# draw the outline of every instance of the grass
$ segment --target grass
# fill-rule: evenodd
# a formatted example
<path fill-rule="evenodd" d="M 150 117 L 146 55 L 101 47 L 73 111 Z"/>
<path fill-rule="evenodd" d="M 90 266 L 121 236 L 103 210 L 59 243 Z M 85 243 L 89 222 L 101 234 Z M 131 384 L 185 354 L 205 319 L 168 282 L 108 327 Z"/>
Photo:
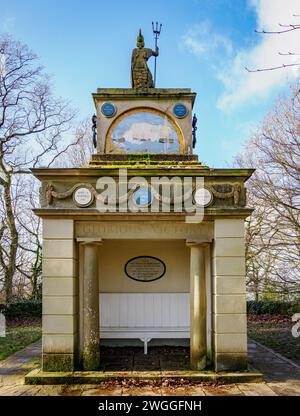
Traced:
<path fill-rule="evenodd" d="M 291 330 L 294 324 L 291 320 L 291 317 L 272 315 L 250 315 L 248 318 L 248 333 L 249 337 L 267 347 L 271 349 L 300 365 L 300 337 L 297 338 L 293 337 Z"/>
<path fill-rule="evenodd" d="M 7 322 L 6 331 L 6 337 L 0 337 L 0 360 L 2 360 L 8 356 L 34 342 L 41 338 L 41 319 L 21 319 L 19 320 L 12 320 Z"/>
<path fill-rule="evenodd" d="M 291 329 L 294 324 L 291 320 L 291 317 L 287 317 L 276 315 L 248 315 L 248 333 L 249 337 L 265 346 L 270 348 L 295 362 L 300 365 L 300 337 L 296 338 L 292 336 Z M 41 338 L 41 319 L 35 319 L 26 319 L 10 320 L 7 322 L 6 337 L 0 337 L 0 360 L 1 360 Z"/>

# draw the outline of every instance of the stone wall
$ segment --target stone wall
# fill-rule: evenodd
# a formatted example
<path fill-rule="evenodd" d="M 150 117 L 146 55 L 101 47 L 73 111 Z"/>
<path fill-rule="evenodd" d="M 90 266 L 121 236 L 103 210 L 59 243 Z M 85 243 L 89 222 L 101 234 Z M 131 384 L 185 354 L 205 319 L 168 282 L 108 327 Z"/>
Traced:
<path fill-rule="evenodd" d="M 212 264 L 213 296 L 213 357 L 216 371 L 229 370 L 238 370 L 247 368 L 247 333 L 246 310 L 245 262 L 244 232 L 244 220 L 240 219 L 216 219 L 215 222 L 213 252 Z"/>
<path fill-rule="evenodd" d="M 74 220 L 43 220 L 43 347 L 42 366 L 44 371 L 70 371 L 74 369 L 76 365 L 76 356 L 78 332 L 77 323 L 78 316 L 77 313 L 78 293 L 77 252 L 74 240 Z"/>

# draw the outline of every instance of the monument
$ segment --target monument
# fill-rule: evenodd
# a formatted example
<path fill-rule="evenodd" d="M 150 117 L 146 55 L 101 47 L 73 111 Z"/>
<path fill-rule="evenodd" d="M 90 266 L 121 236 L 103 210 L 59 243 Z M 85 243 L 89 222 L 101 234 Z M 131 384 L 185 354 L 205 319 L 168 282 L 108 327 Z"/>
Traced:
<path fill-rule="evenodd" d="M 190 343 L 190 370 L 234 371 L 247 370 L 247 349 L 244 221 L 253 211 L 246 206 L 245 183 L 252 173 L 252 169 L 213 169 L 202 164 L 193 152 L 196 140 L 197 118 L 192 112 L 196 94 L 188 88 L 156 88 L 147 63 L 149 58 L 158 56 L 159 50 L 145 48 L 143 35 L 140 30 L 137 40 L 137 48 L 133 49 L 131 69 L 132 88 L 98 88 L 93 95 L 96 113 L 93 119 L 93 138 L 96 149 L 88 165 L 77 168 L 36 168 L 31 171 L 41 181 L 40 206 L 33 211 L 43 220 L 43 335 L 42 372 L 97 371 L 101 362 L 99 347 L 103 339 L 143 340 L 145 354 L 151 339 L 166 341 L 187 339 Z"/>

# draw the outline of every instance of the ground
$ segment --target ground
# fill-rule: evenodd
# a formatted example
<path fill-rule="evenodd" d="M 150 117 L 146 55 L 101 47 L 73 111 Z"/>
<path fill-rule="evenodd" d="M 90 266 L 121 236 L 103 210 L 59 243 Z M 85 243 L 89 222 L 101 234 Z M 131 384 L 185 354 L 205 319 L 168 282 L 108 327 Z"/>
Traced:
<path fill-rule="evenodd" d="M 243 383 L 224 385 L 209 383 L 192 383 L 187 381 L 171 379 L 134 381 L 120 382 L 121 381 L 105 382 L 97 385 L 45 386 L 34 386 L 24 385 L 24 376 L 32 370 L 40 366 L 41 341 L 37 341 L 0 362 L 0 396 L 10 395 L 65 395 L 69 396 L 104 395 L 122 395 L 126 396 L 139 395 L 176 395 L 197 396 L 210 395 L 259 396 L 264 395 L 273 396 L 280 395 L 289 396 L 300 395 L 300 365 L 278 354 L 254 341 L 249 340 L 249 359 L 250 365 L 264 374 L 265 383 Z M 175 349 L 169 350 L 161 348 L 159 352 L 159 360 L 151 348 L 145 362 L 140 350 L 135 349 L 115 350 L 115 359 L 109 362 L 106 348 L 102 348 L 103 358 L 107 370 L 120 363 L 133 370 L 145 371 L 145 364 L 157 366 L 158 371 L 164 365 L 167 354 L 172 353 L 172 359 L 168 365 L 175 363 L 180 360 L 183 365 L 186 361 L 188 352 L 184 349 Z M 265 322 L 250 320 L 249 329 L 251 337 L 261 337 L 260 341 L 268 340 L 270 333 L 272 339 L 278 331 L 280 340 L 289 335 L 290 322 Z M 299 337 L 292 348 L 299 349 Z M 284 351 L 291 352 L 291 348 L 283 347 Z M 289 344 L 289 338 L 285 338 L 285 343 Z M 281 340 L 277 345 L 285 345 Z M 297 352 L 292 355 L 297 358 Z"/>
<path fill-rule="evenodd" d="M 291 329 L 295 323 L 290 320 L 292 318 L 278 315 L 253 315 L 248 317 L 248 335 L 253 339 L 292 360 L 300 366 L 300 338 L 293 337 Z"/>
<path fill-rule="evenodd" d="M 6 337 L 0 337 L 0 360 L 2 360 L 8 356 L 21 349 L 33 342 L 38 340 L 41 336 L 41 319 L 12 319 L 6 322 Z"/>
<path fill-rule="evenodd" d="M 209 383 L 193 383 L 181 380 L 167 379 L 150 381 L 144 380 L 140 382 L 131 380 L 126 382 L 106 382 L 95 385 L 43 386 L 39 385 L 35 386 L 24 385 L 24 376 L 31 370 L 38 367 L 41 351 L 41 341 L 38 341 L 4 360 L 0 364 L 0 396 L 27 395 L 39 395 L 88 396 L 92 395 L 101 396 L 128 396 L 141 395 L 152 396 L 156 395 L 213 396 L 227 395 L 234 396 L 244 396 L 248 395 L 255 396 L 275 396 L 280 395 L 289 396 L 300 395 L 300 367 L 284 358 L 277 355 L 252 341 L 249 344 L 249 357 L 251 365 L 264 373 L 265 383 L 243 383 L 224 385 Z"/>

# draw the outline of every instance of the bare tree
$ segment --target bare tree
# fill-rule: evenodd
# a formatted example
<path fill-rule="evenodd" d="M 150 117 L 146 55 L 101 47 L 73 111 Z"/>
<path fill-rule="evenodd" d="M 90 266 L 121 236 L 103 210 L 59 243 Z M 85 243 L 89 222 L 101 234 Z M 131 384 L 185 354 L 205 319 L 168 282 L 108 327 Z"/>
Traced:
<path fill-rule="evenodd" d="M 13 282 L 14 276 L 19 275 L 25 276 L 31 281 L 32 291 L 36 292 L 40 271 L 41 249 L 39 238 L 39 222 L 28 214 L 30 207 L 30 197 L 33 197 L 35 188 L 27 176 L 30 167 L 49 166 L 53 165 L 64 151 L 77 143 L 73 140 L 67 144 L 64 138 L 70 132 L 75 114 L 67 101 L 56 97 L 52 94 L 50 81 L 38 64 L 37 56 L 26 46 L 6 36 L 1 36 L 0 41 L 0 210 L 1 214 L 0 227 L 0 282 L 2 282 L 7 302 L 11 301 L 13 294 Z M 30 253 L 34 263 L 30 263 L 26 254 Z"/>
<path fill-rule="evenodd" d="M 300 293 L 299 285 L 300 281 L 300 139 L 300 95 L 299 82 L 292 89 L 290 98 L 280 98 L 273 111 L 266 117 L 258 131 L 250 140 L 236 160 L 239 166 L 251 166 L 256 168 L 256 172 L 249 182 L 249 199 L 255 210 L 253 217 L 247 224 L 247 259 L 248 287 L 255 293 L 273 294 L 277 296 L 284 293 L 288 296 L 292 297 Z"/>
<path fill-rule="evenodd" d="M 65 151 L 57 158 L 56 165 L 60 166 L 69 167 L 80 167 L 87 166 L 91 159 L 91 156 L 94 152 L 94 148 L 92 140 L 92 135 L 91 124 L 90 120 L 83 120 L 76 129 L 75 134 L 75 145 L 71 146 Z"/>
<path fill-rule="evenodd" d="M 288 56 L 289 57 L 298 57 L 299 55 L 299 59 L 298 62 L 288 63 L 283 63 L 280 65 L 264 68 L 254 69 L 244 68 L 249 72 L 259 72 L 275 70 L 281 69 L 289 67 L 300 66 L 300 54 L 300 50 L 298 51 L 284 51 L 286 52 L 280 51 L 278 53 L 279 55 L 284 57 Z M 279 23 L 279 25 L 280 29 L 276 31 L 256 30 L 254 31 L 259 34 L 272 35 L 279 36 L 287 33 L 290 32 L 298 31 L 300 28 L 300 24 L 283 24 Z M 292 15 L 295 17 L 299 17 L 300 19 L 300 15 Z M 300 36 L 299 39 L 300 41 Z"/>

